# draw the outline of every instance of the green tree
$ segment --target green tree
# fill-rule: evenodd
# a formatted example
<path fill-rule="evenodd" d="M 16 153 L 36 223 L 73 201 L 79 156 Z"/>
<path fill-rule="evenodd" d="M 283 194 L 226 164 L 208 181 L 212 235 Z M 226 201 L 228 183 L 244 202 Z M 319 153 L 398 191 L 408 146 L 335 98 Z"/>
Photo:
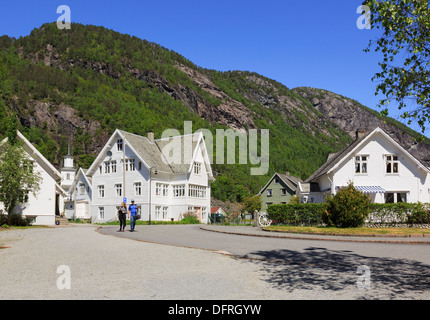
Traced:
<path fill-rule="evenodd" d="M 40 173 L 35 171 L 33 163 L 19 142 L 12 144 L 7 141 L 0 146 L 0 202 L 2 202 L 6 211 L 9 215 L 13 214 L 15 206 L 19 204 L 25 204 L 28 200 L 28 194 L 31 192 L 35 197 L 40 189 L 41 176 Z"/>
<path fill-rule="evenodd" d="M 383 53 L 383 61 L 379 62 L 381 72 L 376 73 L 372 80 L 379 82 L 376 88 L 376 94 L 381 93 L 386 97 L 379 102 L 379 106 L 383 108 L 393 101 L 397 102 L 399 110 L 403 109 L 402 118 L 407 119 L 409 124 L 416 120 L 424 133 L 430 114 L 430 11 L 428 1 L 422 0 L 367 0 L 362 3 L 370 8 L 372 29 L 382 29 L 383 35 L 375 41 L 370 41 L 369 46 L 364 51 L 369 52 L 371 47 L 375 46 L 374 51 Z M 385 107 L 381 114 L 388 115 L 388 108 Z"/>
<path fill-rule="evenodd" d="M 342 188 L 333 196 L 328 197 L 326 203 L 326 207 L 322 215 L 322 221 L 329 226 L 333 226 L 341 228 L 353 228 L 362 226 L 365 222 L 370 210 L 371 201 L 367 195 L 354 188 L 353 183 L 349 183 L 348 186 Z"/>
<path fill-rule="evenodd" d="M 260 196 L 255 196 L 253 197 L 245 197 L 242 203 L 244 207 L 244 211 L 245 210 L 249 213 L 253 213 L 256 211 L 260 211 L 262 206 L 262 200 Z"/>

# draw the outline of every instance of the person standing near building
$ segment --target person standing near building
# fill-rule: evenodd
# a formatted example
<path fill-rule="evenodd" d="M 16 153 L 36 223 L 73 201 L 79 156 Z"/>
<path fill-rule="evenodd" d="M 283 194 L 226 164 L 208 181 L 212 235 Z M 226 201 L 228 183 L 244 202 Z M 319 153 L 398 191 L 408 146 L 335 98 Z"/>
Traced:
<path fill-rule="evenodd" d="M 133 232 L 134 232 L 136 220 L 136 216 L 138 212 L 138 207 L 135 205 L 134 200 L 131 200 L 131 204 L 128 209 L 128 215 L 130 219 L 130 231 Z"/>
<path fill-rule="evenodd" d="M 118 216 L 120 223 L 120 229 L 117 231 L 121 232 L 124 232 L 125 230 L 126 224 L 127 210 L 126 203 L 122 201 L 121 206 L 118 211 Z"/>

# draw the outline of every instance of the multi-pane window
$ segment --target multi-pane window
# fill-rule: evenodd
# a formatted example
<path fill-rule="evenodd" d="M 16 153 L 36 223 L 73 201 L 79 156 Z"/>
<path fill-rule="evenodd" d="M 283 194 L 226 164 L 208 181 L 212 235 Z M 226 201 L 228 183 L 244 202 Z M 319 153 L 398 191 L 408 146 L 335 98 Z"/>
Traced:
<path fill-rule="evenodd" d="M 206 198 L 206 187 L 202 186 L 194 185 L 189 185 L 188 194 L 189 197 L 200 198 Z"/>
<path fill-rule="evenodd" d="M 117 150 L 119 151 L 123 151 L 123 140 L 121 139 L 117 139 Z"/>
<path fill-rule="evenodd" d="M 173 197 L 184 197 L 185 195 L 185 184 L 180 184 L 182 185 L 173 185 Z"/>
<path fill-rule="evenodd" d="M 136 163 L 135 159 L 126 159 L 125 162 L 125 170 L 128 171 L 135 171 L 136 168 L 135 163 Z"/>
<path fill-rule="evenodd" d="M 99 185 L 98 188 L 99 198 L 104 198 L 105 196 L 105 189 L 104 185 Z"/>
<path fill-rule="evenodd" d="M 115 184 L 115 188 L 116 194 L 117 197 L 121 197 L 122 195 L 122 184 Z"/>
<path fill-rule="evenodd" d="M 99 207 L 99 217 L 100 219 L 104 219 L 104 207 Z"/>
<path fill-rule="evenodd" d="M 163 220 L 166 220 L 167 219 L 168 211 L 168 207 L 164 206 L 163 209 L 162 214 L 163 212 Z"/>
<path fill-rule="evenodd" d="M 399 171 L 399 163 L 398 156 L 394 155 L 387 155 L 386 158 L 386 173 L 398 173 Z"/>
<path fill-rule="evenodd" d="M 194 174 L 201 174 L 202 170 L 202 163 L 196 162 L 194 164 Z"/>
<path fill-rule="evenodd" d="M 140 196 L 142 193 L 142 187 L 141 182 L 135 182 L 134 185 L 135 194 L 136 196 Z"/>
<path fill-rule="evenodd" d="M 267 197 L 272 197 L 273 194 L 272 189 L 268 189 L 267 192 Z"/>
<path fill-rule="evenodd" d="M 368 160 L 368 156 L 356 156 L 355 159 L 355 173 L 358 174 L 363 174 L 367 173 L 368 165 L 367 167 Z"/>
<path fill-rule="evenodd" d="M 156 220 L 160 220 L 160 218 L 161 206 L 155 206 L 155 218 Z"/>
<path fill-rule="evenodd" d="M 391 192 L 387 192 L 389 193 L 385 193 L 385 203 L 400 203 L 407 202 L 407 193 L 403 192 L 396 192 L 398 193 Z"/>
<path fill-rule="evenodd" d="M 105 174 L 111 173 L 110 172 L 110 162 L 106 162 L 104 163 L 105 169 Z"/>
<path fill-rule="evenodd" d="M 114 161 L 108 161 L 104 162 L 104 173 L 107 174 L 112 173 L 116 173 L 117 171 L 117 163 L 114 159 Z M 101 174 L 101 171 L 100 172 Z"/>
<path fill-rule="evenodd" d="M 159 196 L 168 196 L 168 184 L 160 183 L 156 183 L 156 195 Z"/>
<path fill-rule="evenodd" d="M 207 209 L 206 207 L 202 207 L 201 211 L 202 213 L 201 212 L 202 218 L 202 219 L 206 219 Z"/>

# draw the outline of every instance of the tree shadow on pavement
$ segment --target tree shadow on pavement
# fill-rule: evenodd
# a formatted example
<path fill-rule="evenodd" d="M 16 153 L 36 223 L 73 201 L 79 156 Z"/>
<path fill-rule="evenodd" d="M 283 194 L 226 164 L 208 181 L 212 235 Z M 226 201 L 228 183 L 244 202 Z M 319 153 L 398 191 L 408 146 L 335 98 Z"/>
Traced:
<path fill-rule="evenodd" d="M 302 251 L 282 250 L 260 251 L 252 252 L 248 257 L 262 268 L 263 274 L 262 279 L 278 289 L 290 292 L 297 290 L 327 290 L 341 294 L 341 291 L 350 290 L 349 292 L 356 292 L 360 299 L 407 299 L 411 298 L 430 299 L 430 266 L 414 260 L 362 256 L 347 250 L 329 250 L 325 248 L 311 247 Z M 362 270 L 367 270 L 371 273 L 366 273 Z"/>

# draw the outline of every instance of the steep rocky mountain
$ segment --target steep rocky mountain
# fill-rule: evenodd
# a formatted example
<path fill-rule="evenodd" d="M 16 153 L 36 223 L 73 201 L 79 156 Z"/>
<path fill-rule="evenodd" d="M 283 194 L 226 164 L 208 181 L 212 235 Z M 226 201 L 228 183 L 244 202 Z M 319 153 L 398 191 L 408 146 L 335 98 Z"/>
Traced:
<path fill-rule="evenodd" d="M 220 72 L 199 67 L 177 53 L 149 42 L 100 27 L 72 24 L 71 30 L 58 30 L 55 24 L 46 24 L 30 32 L 29 36 L 14 39 L 4 36 L 0 38 L 0 134 L 4 132 L 9 118 L 16 114 L 19 118 L 22 131 L 55 166 L 60 167 L 69 141 L 72 145 L 77 164 L 87 168 L 116 128 L 143 135 L 152 129 L 157 137 L 167 128 L 183 129 L 184 121 L 193 121 L 193 129 L 206 128 L 212 131 L 229 128 L 245 132 L 250 129 L 270 129 L 270 166 L 267 176 L 249 176 L 250 164 L 233 166 L 213 164 L 218 177 L 212 188 L 214 195 L 223 200 L 238 200 L 249 192 L 254 195 L 273 173 L 286 171 L 305 179 L 324 162 L 328 153 L 338 151 L 352 141 L 357 128 L 372 129 L 378 125 L 390 133 L 404 146 L 422 160 L 429 160 L 430 142 L 424 138 L 422 142 L 414 141 L 421 135 L 391 119 L 383 119 L 375 112 L 350 99 L 323 90 L 311 88 L 298 88 L 291 90 L 282 84 L 258 74 L 244 71 Z"/>

